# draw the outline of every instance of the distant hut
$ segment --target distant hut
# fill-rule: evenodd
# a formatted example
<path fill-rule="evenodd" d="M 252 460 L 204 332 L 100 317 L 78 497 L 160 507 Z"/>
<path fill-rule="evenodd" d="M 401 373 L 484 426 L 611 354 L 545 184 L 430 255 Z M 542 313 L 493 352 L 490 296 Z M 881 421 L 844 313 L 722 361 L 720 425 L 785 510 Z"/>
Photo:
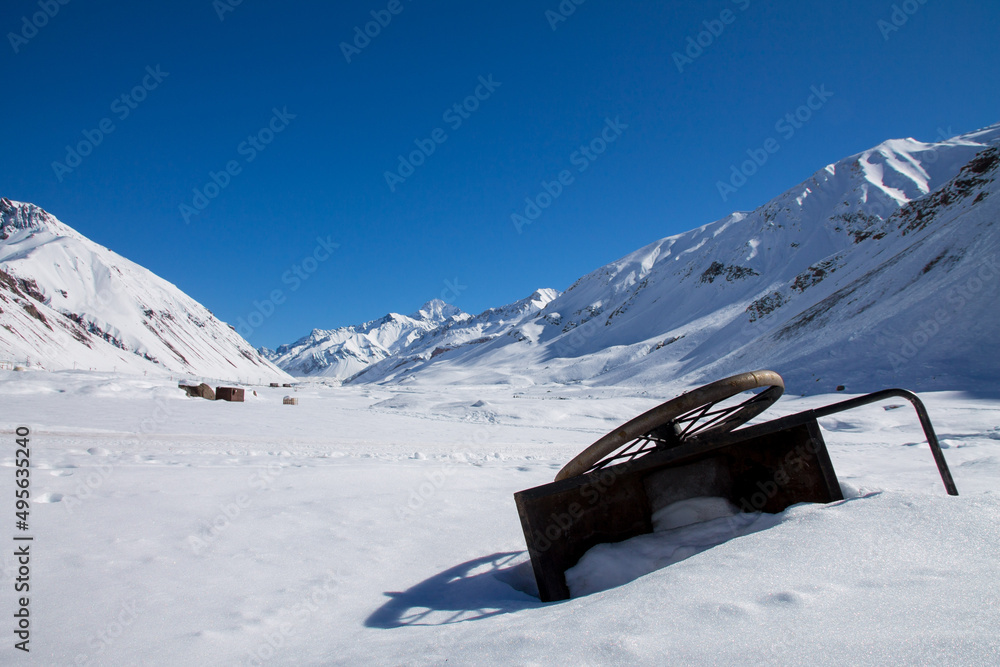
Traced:
<path fill-rule="evenodd" d="M 232 402 L 244 402 L 244 389 L 235 387 L 218 387 L 216 390 L 216 395 L 217 399 Z"/>

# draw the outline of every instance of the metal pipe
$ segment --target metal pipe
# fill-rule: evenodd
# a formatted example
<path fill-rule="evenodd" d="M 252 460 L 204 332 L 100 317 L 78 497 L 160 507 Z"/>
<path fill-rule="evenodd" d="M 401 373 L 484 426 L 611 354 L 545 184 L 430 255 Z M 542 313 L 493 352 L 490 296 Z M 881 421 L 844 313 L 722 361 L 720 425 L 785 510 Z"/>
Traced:
<path fill-rule="evenodd" d="M 816 418 L 827 416 L 835 413 L 852 409 L 893 397 L 903 398 L 912 404 L 917 414 L 943 482 L 948 494 L 954 496 L 959 495 L 955 484 L 945 459 L 925 406 L 916 394 L 908 390 L 897 388 L 884 390 L 831 405 L 812 411 Z"/>
<path fill-rule="evenodd" d="M 745 439 L 776 432 L 799 425 L 806 422 L 894 397 L 902 398 L 910 402 L 915 409 L 948 495 L 959 495 L 925 406 L 915 393 L 904 389 L 896 388 L 883 390 L 816 409 L 812 409 L 760 424 L 736 430 L 722 435 L 712 434 L 705 438 L 714 445 L 721 446 Z"/>

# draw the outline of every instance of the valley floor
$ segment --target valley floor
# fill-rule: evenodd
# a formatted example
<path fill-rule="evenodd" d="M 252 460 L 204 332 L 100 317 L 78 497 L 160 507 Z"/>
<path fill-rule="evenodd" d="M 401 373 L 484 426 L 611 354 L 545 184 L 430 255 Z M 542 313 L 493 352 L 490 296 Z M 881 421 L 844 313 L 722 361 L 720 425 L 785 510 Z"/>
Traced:
<path fill-rule="evenodd" d="M 1000 398 L 941 392 L 924 396 L 961 495 L 947 497 L 912 411 L 876 405 L 820 421 L 847 500 L 835 504 L 793 506 L 761 529 L 620 586 L 561 603 L 543 604 L 529 594 L 531 577 L 512 493 L 548 482 L 568 459 L 614 426 L 685 389 L 665 386 L 640 389 L 573 386 L 338 387 L 310 384 L 291 389 L 256 388 L 243 405 L 186 398 L 173 381 L 79 372 L 0 373 L 0 512 L 5 512 L 0 612 L 8 621 L 0 663 L 21 659 L 10 620 L 16 612 L 14 535 L 32 534 L 30 572 L 30 663 L 47 665 L 424 664 L 998 664 L 1000 648 Z M 30 428 L 31 488 L 30 531 L 15 530 L 15 428 Z M 767 419 L 840 400 L 838 396 L 786 397 L 762 416 Z M 284 395 L 299 397 L 300 405 L 281 405 Z"/>

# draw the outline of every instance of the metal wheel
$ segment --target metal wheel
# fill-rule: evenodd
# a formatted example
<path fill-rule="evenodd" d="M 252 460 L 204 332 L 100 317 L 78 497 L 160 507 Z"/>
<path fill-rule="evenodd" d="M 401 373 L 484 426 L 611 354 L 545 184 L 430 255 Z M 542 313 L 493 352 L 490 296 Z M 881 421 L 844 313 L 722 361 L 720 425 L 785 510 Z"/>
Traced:
<path fill-rule="evenodd" d="M 760 370 L 737 375 L 705 385 L 666 402 L 631 420 L 592 444 L 563 467 L 554 478 L 559 481 L 601 468 L 607 465 L 631 460 L 652 450 L 675 446 L 687 440 L 712 434 L 729 432 L 762 412 L 779 398 L 785 389 L 782 377 L 773 371 Z M 716 408 L 718 404 L 740 393 L 761 387 L 766 389 L 737 404 Z"/>

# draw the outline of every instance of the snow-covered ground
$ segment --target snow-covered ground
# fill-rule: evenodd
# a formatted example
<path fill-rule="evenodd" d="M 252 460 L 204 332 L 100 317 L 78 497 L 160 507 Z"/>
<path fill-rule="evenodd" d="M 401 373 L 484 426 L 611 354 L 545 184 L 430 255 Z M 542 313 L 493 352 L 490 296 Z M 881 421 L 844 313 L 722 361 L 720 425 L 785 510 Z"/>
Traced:
<path fill-rule="evenodd" d="M 256 388 L 243 405 L 186 398 L 173 381 L 95 373 L 0 372 L 0 497 L 6 499 L 8 547 L 1 550 L 0 613 L 9 620 L 15 611 L 14 498 L 16 426 L 31 429 L 31 654 L 16 652 L 10 620 L 0 661 L 50 665 L 295 664 L 999 664 L 1000 645 L 1000 395 L 923 394 L 961 495 L 947 497 L 911 409 L 875 405 L 821 421 L 847 500 L 827 506 L 801 505 L 760 521 L 743 535 L 622 585 L 564 602 L 543 604 L 530 595 L 531 574 L 512 493 L 548 482 L 566 461 L 604 432 L 687 387 L 655 386 L 640 388 L 545 385 L 339 387 L 310 384 L 291 389 Z M 845 394 L 799 398 L 790 393 L 761 417 L 769 418 L 840 400 Z M 614 576 L 614 560 L 605 558 L 590 571 Z M 300 398 L 299 405 L 281 405 L 285 394 Z"/>

